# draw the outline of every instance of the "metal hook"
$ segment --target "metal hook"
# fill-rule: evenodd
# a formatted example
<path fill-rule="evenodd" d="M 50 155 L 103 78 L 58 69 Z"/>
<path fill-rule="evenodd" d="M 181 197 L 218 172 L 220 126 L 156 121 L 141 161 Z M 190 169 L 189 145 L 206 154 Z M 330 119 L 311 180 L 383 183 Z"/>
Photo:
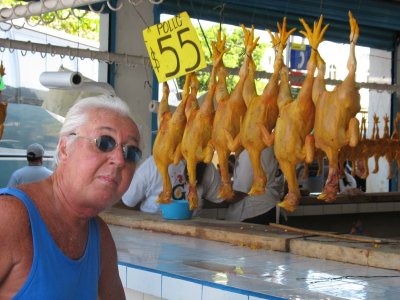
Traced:
<path fill-rule="evenodd" d="M 25 20 L 24 23 L 21 25 L 23 26 L 21 26 L 14 24 L 14 23 L 12 18 L 10 21 L 13 27 L 18 30 L 24 28 L 25 24 Z"/>
<path fill-rule="evenodd" d="M 40 24 L 41 21 L 39 17 L 39 19 L 37 23 L 36 24 L 32 24 L 30 23 L 31 17 L 25 17 L 25 20 L 28 25 L 32 27 L 34 27 Z"/>
<path fill-rule="evenodd" d="M 121 2 L 121 4 L 117 7 L 113 7 L 110 2 L 112 0 L 107 0 L 107 5 L 109 9 L 113 11 L 117 11 L 121 9 L 123 6 L 123 2 Z"/>
<path fill-rule="evenodd" d="M 11 17 L 13 13 L 13 9 L 11 8 L 12 9 L 5 7 L 4 7 L 0 9 L 0 17 L 4 19 L 7 19 Z M 3 16 L 3 11 L 10 11 L 10 14 L 7 16 Z"/>
<path fill-rule="evenodd" d="M 88 6 L 89 8 L 92 12 L 99 14 L 102 13 L 105 7 L 104 3 L 103 3 L 100 8 L 99 10 L 95 10 L 90 3 Z"/>
<path fill-rule="evenodd" d="M 10 23 L 2 22 L 4 23 L 0 23 L 1 24 L 7 24 L 10 26 L 6 29 L 3 29 L 1 25 L 0 26 L 0 30 L 4 32 L 10 31 L 12 27 L 12 24 L 8 24 Z"/>
<path fill-rule="evenodd" d="M 63 21 L 63 20 L 67 20 L 71 14 L 71 11 L 68 11 L 68 13 L 66 17 L 60 17 L 58 13 L 58 11 L 54 11 L 54 13 L 57 19 Z"/>
<path fill-rule="evenodd" d="M 80 19 L 84 17 L 88 12 L 89 11 L 85 11 L 82 15 L 83 16 L 79 16 L 75 14 L 75 9 L 71 8 L 71 10 L 70 10 L 73 16 L 77 18 L 78 19 Z"/>
<path fill-rule="evenodd" d="M 55 16 L 56 15 L 52 14 L 49 15 L 53 17 L 48 21 L 44 20 L 43 16 L 45 15 L 43 13 L 41 16 L 40 14 L 40 19 L 43 24 L 47 25 L 51 23 L 55 20 Z"/>
<path fill-rule="evenodd" d="M 40 0 L 40 1 L 42 5 L 43 8 L 44 6 L 47 10 L 52 11 L 57 7 L 58 3 L 58 1 L 56 1 L 55 5 L 52 7 L 50 7 L 46 6 L 45 2 L 44 0 Z"/>
<path fill-rule="evenodd" d="M 28 5 L 24 5 L 19 4 L 15 5 L 12 9 L 13 9 L 13 13 L 17 16 L 20 17 L 24 17 L 27 13 L 28 9 Z M 21 14 L 18 14 L 16 10 L 19 7 L 25 8 L 25 12 Z"/>

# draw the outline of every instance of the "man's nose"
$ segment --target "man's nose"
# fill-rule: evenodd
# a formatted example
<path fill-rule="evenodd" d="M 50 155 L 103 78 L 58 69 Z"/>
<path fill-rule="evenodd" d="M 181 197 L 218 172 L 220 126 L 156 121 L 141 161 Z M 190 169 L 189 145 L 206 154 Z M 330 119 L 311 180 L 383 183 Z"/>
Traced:
<path fill-rule="evenodd" d="M 121 145 L 117 145 L 110 153 L 111 158 L 112 162 L 118 165 L 119 166 L 121 166 L 125 164 L 125 156 L 123 151 L 124 151 Z"/>

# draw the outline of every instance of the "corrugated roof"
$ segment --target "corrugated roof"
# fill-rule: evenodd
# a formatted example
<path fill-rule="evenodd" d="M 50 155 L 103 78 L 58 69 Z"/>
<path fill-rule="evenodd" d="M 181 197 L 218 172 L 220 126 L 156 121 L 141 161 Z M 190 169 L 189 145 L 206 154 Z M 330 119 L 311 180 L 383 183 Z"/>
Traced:
<path fill-rule="evenodd" d="M 228 0 L 224 1 L 194 0 L 181 1 L 177 0 L 164 0 L 162 4 L 155 7 L 162 12 L 176 14 L 186 10 L 192 18 L 196 18 L 236 25 L 243 23 L 248 26 L 254 25 L 257 29 L 268 29 L 275 30 L 277 21 L 281 22 L 283 17 L 287 17 L 288 27 L 302 29 L 299 18 L 303 18 L 310 24 L 322 14 L 324 18 L 324 24 L 330 24 L 329 28 L 325 35 L 326 40 L 343 43 L 349 43 L 349 28 L 348 13 L 350 9 L 360 25 L 360 37 L 357 44 L 363 46 L 392 51 L 400 40 L 400 2 L 393 0 L 264 0 Z M 225 6 L 221 15 L 222 3 Z"/>

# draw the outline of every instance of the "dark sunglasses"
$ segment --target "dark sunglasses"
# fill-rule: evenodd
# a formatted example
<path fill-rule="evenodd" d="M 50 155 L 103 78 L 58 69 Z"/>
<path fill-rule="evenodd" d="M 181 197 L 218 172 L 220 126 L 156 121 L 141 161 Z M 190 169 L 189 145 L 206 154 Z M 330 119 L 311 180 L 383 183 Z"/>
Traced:
<path fill-rule="evenodd" d="M 99 137 L 94 139 L 78 135 L 75 133 L 70 134 L 72 135 L 76 135 L 77 137 L 86 139 L 92 141 L 94 141 L 96 146 L 98 150 L 105 153 L 109 152 L 115 149 L 120 144 L 116 142 L 114 138 L 110 136 L 106 135 L 103 135 Z M 130 162 L 136 163 L 141 159 L 142 155 L 142 154 L 141 150 L 137 147 L 133 145 L 123 144 L 124 145 L 121 144 L 125 161 Z"/>

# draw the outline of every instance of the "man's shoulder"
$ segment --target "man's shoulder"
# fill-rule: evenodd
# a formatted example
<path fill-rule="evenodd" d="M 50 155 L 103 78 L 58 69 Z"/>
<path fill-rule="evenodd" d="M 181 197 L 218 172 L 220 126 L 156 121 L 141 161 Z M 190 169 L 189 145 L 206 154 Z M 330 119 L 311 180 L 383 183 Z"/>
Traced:
<path fill-rule="evenodd" d="M 21 228 L 29 223 L 29 217 L 24 203 L 15 197 L 10 195 L 0 195 L 0 232 L 6 229 L 4 228 L 13 229 L 9 231 L 15 232 L 14 234 L 18 233 Z"/>

